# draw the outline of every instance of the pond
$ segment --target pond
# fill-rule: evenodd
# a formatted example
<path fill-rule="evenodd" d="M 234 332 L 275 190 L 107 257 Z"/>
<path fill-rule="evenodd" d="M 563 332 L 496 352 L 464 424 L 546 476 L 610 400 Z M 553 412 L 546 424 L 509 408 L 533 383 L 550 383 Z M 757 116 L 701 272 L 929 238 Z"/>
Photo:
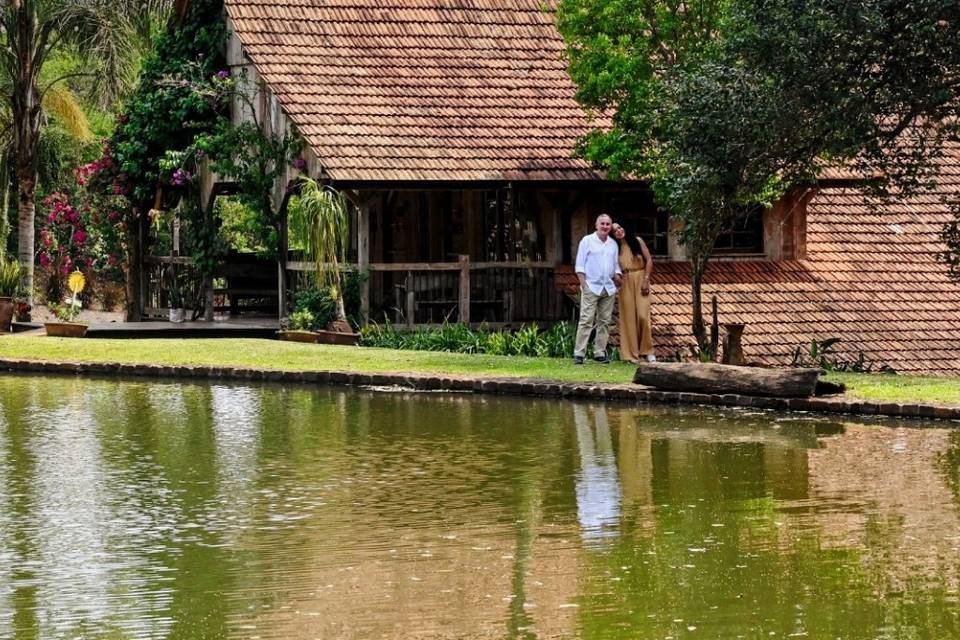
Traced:
<path fill-rule="evenodd" d="M 938 638 L 960 637 L 960 430 L 949 427 L 733 410 L 580 404 L 550 400 L 256 385 L 184 384 L 7 375 L 0 376 L 0 638 Z"/>

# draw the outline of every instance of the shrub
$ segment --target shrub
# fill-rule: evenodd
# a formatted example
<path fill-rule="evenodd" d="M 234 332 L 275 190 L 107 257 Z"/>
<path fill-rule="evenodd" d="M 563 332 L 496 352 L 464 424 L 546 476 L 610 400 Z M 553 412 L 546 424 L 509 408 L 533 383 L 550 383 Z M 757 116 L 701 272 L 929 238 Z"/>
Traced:
<path fill-rule="evenodd" d="M 20 276 L 20 267 L 19 262 L 15 259 L 5 260 L 7 259 L 0 259 L 0 297 L 14 297 L 18 291 Z"/>
<path fill-rule="evenodd" d="M 313 318 L 313 325 L 309 330 L 321 329 L 329 325 L 336 317 L 336 302 L 330 289 L 307 288 L 297 293 L 295 299 L 294 312 L 291 316 L 291 320 L 299 312 L 308 311 Z"/>
<path fill-rule="evenodd" d="M 314 331 L 317 327 L 317 323 L 316 318 L 312 312 L 308 309 L 302 309 L 291 314 L 286 325 L 291 329 L 305 331 Z"/>
<path fill-rule="evenodd" d="M 437 351 L 466 353 L 484 353 L 492 355 L 505 355 L 551 357 L 572 357 L 575 328 L 569 323 L 559 323 L 547 331 L 541 331 L 536 324 L 525 326 L 513 333 L 502 331 L 490 331 L 486 329 L 472 329 L 462 324 L 446 324 L 433 328 L 424 328 L 413 331 L 403 331 L 390 324 L 382 325 L 372 324 L 360 329 L 360 345 L 364 346 L 399 349 Z"/>

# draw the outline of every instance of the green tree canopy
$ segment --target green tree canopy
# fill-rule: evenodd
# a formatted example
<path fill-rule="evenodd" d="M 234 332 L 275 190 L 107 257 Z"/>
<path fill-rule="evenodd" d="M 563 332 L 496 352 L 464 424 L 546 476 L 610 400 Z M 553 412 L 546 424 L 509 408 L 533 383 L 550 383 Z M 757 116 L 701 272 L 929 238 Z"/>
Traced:
<path fill-rule="evenodd" d="M 825 164 L 844 165 L 870 178 L 869 186 L 878 196 L 907 195 L 925 187 L 935 173 L 935 161 L 947 137 L 956 134 L 960 80 L 960 5 L 953 0 L 866 0 L 854 4 L 843 0 L 730 0 L 726 2 L 686 3 L 669 0 L 560 0 L 556 24 L 566 40 L 571 75 L 578 87 L 577 99 L 589 110 L 610 116 L 612 126 L 599 128 L 580 141 L 579 153 L 614 177 L 627 175 L 649 179 L 659 204 L 680 222 L 679 239 L 685 244 L 693 266 L 693 332 L 702 350 L 708 348 L 701 309 L 700 284 L 717 235 L 746 213 L 751 205 L 771 203 L 793 187 L 812 185 Z"/>

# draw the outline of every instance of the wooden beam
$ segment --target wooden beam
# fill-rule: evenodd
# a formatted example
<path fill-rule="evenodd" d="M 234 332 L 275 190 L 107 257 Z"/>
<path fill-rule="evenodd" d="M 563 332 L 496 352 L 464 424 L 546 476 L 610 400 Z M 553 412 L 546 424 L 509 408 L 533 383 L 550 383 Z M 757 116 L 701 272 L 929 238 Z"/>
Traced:
<path fill-rule="evenodd" d="M 370 271 L 392 272 L 413 271 L 458 271 L 462 268 L 459 261 L 436 263 L 429 262 L 407 263 L 368 263 L 365 267 Z M 470 271 L 489 269 L 538 269 L 551 270 L 556 267 L 552 262 L 540 261 L 531 261 L 527 262 L 470 262 Z M 313 262 L 297 261 L 287 261 L 286 269 L 293 271 L 313 271 L 315 267 Z M 341 265 L 341 270 L 349 270 L 356 267 L 350 265 Z M 332 263 L 326 263 L 326 268 L 332 267 Z"/>
<path fill-rule="evenodd" d="M 459 283 L 459 321 L 464 324 L 469 324 L 470 320 L 470 292 L 471 288 L 470 281 L 470 260 L 468 255 L 459 255 L 460 272 Z"/>
<path fill-rule="evenodd" d="M 280 225 L 278 243 L 278 258 L 277 262 L 278 268 L 278 318 L 281 319 L 286 316 L 287 296 L 287 280 L 286 276 L 288 247 L 288 221 L 286 200 L 280 212 Z"/>
<path fill-rule="evenodd" d="M 372 198 L 366 198 L 357 209 L 357 235 L 357 246 L 358 270 L 361 275 L 361 313 L 363 324 L 366 325 L 369 321 L 370 293 L 369 279 L 366 275 L 369 263 L 370 242 L 370 213 Z"/>

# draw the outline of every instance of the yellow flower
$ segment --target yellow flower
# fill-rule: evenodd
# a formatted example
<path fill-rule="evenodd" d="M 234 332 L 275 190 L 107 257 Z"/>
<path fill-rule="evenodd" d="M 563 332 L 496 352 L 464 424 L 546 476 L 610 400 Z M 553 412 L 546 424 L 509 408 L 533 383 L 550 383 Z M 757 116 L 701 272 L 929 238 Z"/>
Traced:
<path fill-rule="evenodd" d="M 86 282 L 84 275 L 78 270 L 73 271 L 68 278 L 68 286 L 70 290 L 75 296 L 84 290 Z"/>

